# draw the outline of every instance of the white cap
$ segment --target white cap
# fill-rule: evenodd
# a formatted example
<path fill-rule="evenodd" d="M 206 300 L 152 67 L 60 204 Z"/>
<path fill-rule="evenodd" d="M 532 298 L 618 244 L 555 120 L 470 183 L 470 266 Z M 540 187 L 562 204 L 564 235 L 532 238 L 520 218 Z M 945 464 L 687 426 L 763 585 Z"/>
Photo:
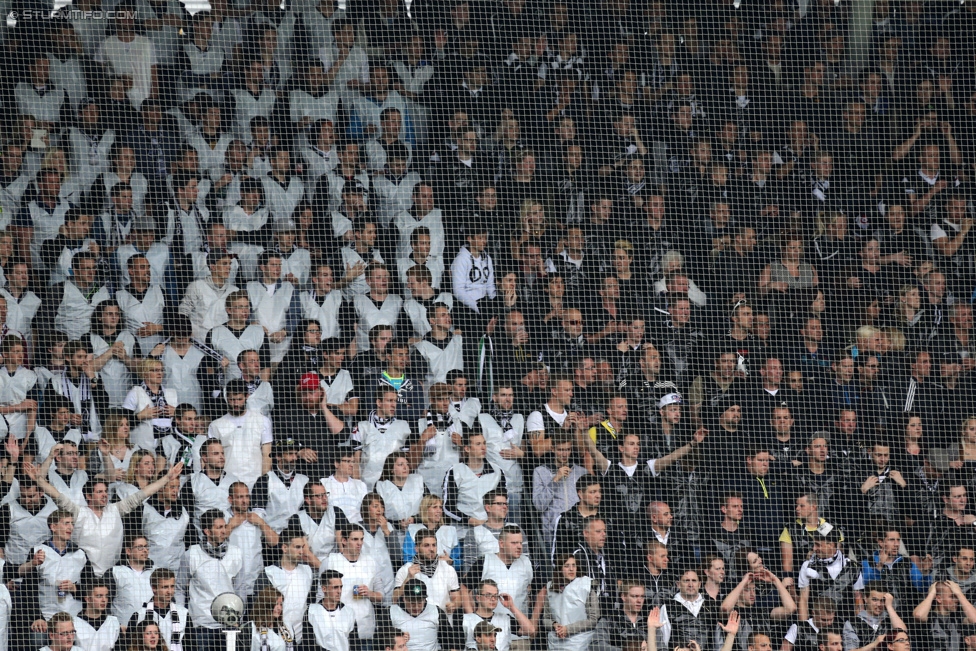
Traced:
<path fill-rule="evenodd" d="M 662 409 L 667 406 L 673 404 L 682 404 L 682 397 L 680 393 L 675 392 L 664 395 L 659 401 L 658 404 L 658 408 Z"/>

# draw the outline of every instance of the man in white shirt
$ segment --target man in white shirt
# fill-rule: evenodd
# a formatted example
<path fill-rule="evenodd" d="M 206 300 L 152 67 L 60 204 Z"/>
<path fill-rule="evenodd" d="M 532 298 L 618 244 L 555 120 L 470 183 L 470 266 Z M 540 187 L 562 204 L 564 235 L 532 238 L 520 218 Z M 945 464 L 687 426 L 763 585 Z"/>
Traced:
<path fill-rule="evenodd" d="M 107 483 L 99 481 L 86 483 L 84 492 L 87 505 L 78 505 L 50 484 L 46 478 L 50 465 L 62 449 L 59 444 L 39 468 L 31 464 L 25 464 L 25 471 L 60 507 L 72 514 L 75 519 L 75 529 L 72 537 L 86 553 L 96 576 L 100 577 L 118 561 L 123 543 L 123 517 L 138 507 L 147 499 L 163 488 L 169 481 L 180 476 L 184 466 L 180 462 L 161 478 L 120 501 L 110 505 Z"/>
<path fill-rule="evenodd" d="M 247 408 L 248 389 L 246 383 L 240 379 L 230 380 L 224 391 L 228 410 L 224 416 L 212 422 L 208 431 L 208 437 L 218 439 L 224 446 L 227 465 L 232 468 L 237 479 L 242 480 L 250 489 L 260 476 L 270 471 L 272 467 L 271 450 L 273 438 L 271 421 L 265 416 Z"/>
<path fill-rule="evenodd" d="M 397 572 L 395 578 L 395 588 L 393 592 L 393 601 L 397 602 L 403 594 L 403 586 L 410 578 L 422 581 L 427 587 L 428 601 L 450 614 L 462 606 L 461 589 L 455 569 L 448 563 L 438 557 L 438 543 L 435 533 L 427 529 L 422 529 L 413 535 L 416 553 L 413 561 L 405 564 Z"/>
<path fill-rule="evenodd" d="M 342 602 L 352 610 L 356 618 L 357 635 L 360 641 L 372 639 L 376 628 L 374 605 L 384 602 L 385 596 L 380 590 L 382 582 L 379 566 L 372 556 L 363 553 L 364 531 L 360 525 L 345 522 L 336 526 L 336 540 L 338 551 L 331 553 L 323 562 L 323 569 L 334 570 L 342 574 Z"/>
<path fill-rule="evenodd" d="M 115 22 L 116 30 L 115 34 L 105 39 L 98 52 L 96 60 L 106 65 L 114 75 L 123 75 L 130 78 L 132 82 L 127 94 L 134 107 L 138 109 L 144 101 L 156 92 L 156 58 L 154 46 L 148 38 L 137 34 L 135 23 L 136 12 L 134 4 L 124 3 L 116 7 L 118 18 Z"/>

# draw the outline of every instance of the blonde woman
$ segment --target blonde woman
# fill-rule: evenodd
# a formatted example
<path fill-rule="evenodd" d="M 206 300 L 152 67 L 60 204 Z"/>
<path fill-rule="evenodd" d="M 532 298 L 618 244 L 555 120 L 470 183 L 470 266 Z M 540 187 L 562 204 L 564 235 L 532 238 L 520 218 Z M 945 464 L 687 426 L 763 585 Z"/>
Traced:
<path fill-rule="evenodd" d="M 461 550 L 457 531 L 455 527 L 444 523 L 443 500 L 435 495 L 428 494 L 421 500 L 419 512 L 420 523 L 409 524 L 403 545 L 403 562 L 411 562 L 415 555 L 415 546 L 413 535 L 421 529 L 425 528 L 435 533 L 438 543 L 438 554 L 439 558 L 456 567 L 460 567 L 461 557 Z"/>
<path fill-rule="evenodd" d="M 131 456 L 128 467 L 121 482 L 110 486 L 110 490 L 114 491 L 116 498 L 120 500 L 134 493 L 144 489 L 158 478 L 159 472 L 157 465 L 157 459 L 154 453 L 145 449 L 134 450 Z"/>
<path fill-rule="evenodd" d="M 170 388 L 163 388 L 164 366 L 162 360 L 150 358 L 142 361 L 138 368 L 143 381 L 130 389 L 123 402 L 122 407 L 133 414 L 133 420 L 137 423 L 133 429 L 130 437 L 132 442 L 136 447 L 147 450 L 155 450 L 159 439 L 168 434 L 171 428 L 173 414 L 179 404 L 177 390 Z"/>

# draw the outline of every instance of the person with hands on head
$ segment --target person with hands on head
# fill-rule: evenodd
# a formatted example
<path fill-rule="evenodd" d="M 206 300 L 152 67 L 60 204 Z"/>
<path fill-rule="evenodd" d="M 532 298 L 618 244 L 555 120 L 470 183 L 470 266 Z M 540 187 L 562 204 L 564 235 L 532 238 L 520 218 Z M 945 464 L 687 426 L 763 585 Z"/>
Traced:
<path fill-rule="evenodd" d="M 80 429 L 86 439 L 96 438 L 101 433 L 100 418 L 107 412 L 109 405 L 109 396 L 94 368 L 93 356 L 89 345 L 82 341 L 69 341 L 62 347 L 66 365 L 61 373 L 51 378 L 49 387 L 57 394 L 65 398 L 71 403 L 73 412 L 70 417 L 70 425 Z"/>
<path fill-rule="evenodd" d="M 885 586 L 880 582 L 875 582 L 867 585 L 865 589 L 866 599 L 865 608 L 854 617 L 847 619 L 843 628 L 844 648 L 859 651 L 874 651 L 891 630 L 904 630 L 908 627 L 897 613 L 894 606 L 895 598 L 889 593 L 885 592 Z"/>
<path fill-rule="evenodd" d="M 926 596 L 914 609 L 913 616 L 916 621 L 925 624 L 933 641 L 933 648 L 947 649 L 960 648 L 952 646 L 951 639 L 961 639 L 967 623 L 976 621 L 976 609 L 962 591 L 959 585 L 953 581 L 939 581 L 932 583 Z"/>
<path fill-rule="evenodd" d="M 788 589 L 782 580 L 768 569 L 762 567 L 756 571 L 747 571 L 740 582 L 722 602 L 721 611 L 730 612 L 740 604 L 748 588 L 752 585 L 753 599 L 754 603 L 755 587 L 756 581 L 772 584 L 776 589 L 780 599 L 781 605 L 772 609 L 768 614 L 769 618 L 779 620 L 789 618 L 796 610 L 797 606 Z"/>
<path fill-rule="evenodd" d="M 89 482 L 85 487 L 86 505 L 78 505 L 47 482 L 47 473 L 54 458 L 62 448 L 56 445 L 52 453 L 39 467 L 29 463 L 25 465 L 25 472 L 49 496 L 62 508 L 73 515 L 77 529 L 74 536 L 78 544 L 87 554 L 95 574 L 100 577 L 119 560 L 123 541 L 123 517 L 141 505 L 147 499 L 159 491 L 171 480 L 180 476 L 183 470 L 183 462 L 176 464 L 163 477 L 116 503 L 108 504 L 108 487 L 103 481 Z"/>

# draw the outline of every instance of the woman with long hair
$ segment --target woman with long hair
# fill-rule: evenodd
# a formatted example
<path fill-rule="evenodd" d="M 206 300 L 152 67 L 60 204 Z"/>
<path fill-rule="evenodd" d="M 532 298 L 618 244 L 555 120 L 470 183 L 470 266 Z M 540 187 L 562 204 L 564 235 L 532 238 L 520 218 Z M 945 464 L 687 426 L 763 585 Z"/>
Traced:
<path fill-rule="evenodd" d="M 401 528 L 405 528 L 414 522 L 414 518 L 420 510 L 421 502 L 424 496 L 424 485 L 422 477 L 412 471 L 408 455 L 401 451 L 397 451 L 387 457 L 380 479 L 376 484 L 375 491 L 383 500 L 386 506 L 385 517 L 395 523 Z"/>
<path fill-rule="evenodd" d="M 544 606 L 542 621 L 545 630 L 549 631 L 547 639 L 547 648 L 551 651 L 586 651 L 593 636 L 596 624 L 600 617 L 599 595 L 597 591 L 592 589 L 591 577 L 579 576 L 576 558 L 570 554 L 563 553 L 556 556 L 553 578 L 537 598 L 537 608 L 541 599 Z"/>
<path fill-rule="evenodd" d="M 243 634 L 244 649 L 251 651 L 285 651 L 292 646 L 293 632 L 288 630 L 282 619 L 283 596 L 275 587 L 268 586 L 259 591 L 254 597 L 253 604 L 250 610 L 250 622 L 244 626 Z"/>
<path fill-rule="evenodd" d="M 130 432 L 129 417 L 121 412 L 112 412 L 106 416 L 103 422 L 103 430 L 97 447 L 93 452 L 88 467 L 89 474 L 96 474 L 108 482 L 120 481 L 130 464 L 135 449 L 130 442 Z"/>
<path fill-rule="evenodd" d="M 424 496 L 420 503 L 419 514 L 419 521 L 408 526 L 403 545 L 403 563 L 411 562 L 415 555 L 415 547 L 413 536 L 419 530 L 425 528 L 435 533 L 438 543 L 438 556 L 455 567 L 460 567 L 461 557 L 461 550 L 457 530 L 453 525 L 445 524 L 443 506 L 443 500 L 435 495 L 429 494 Z"/>
<path fill-rule="evenodd" d="M 162 637 L 158 624 L 152 619 L 145 619 L 137 624 L 130 630 L 126 632 L 126 636 L 129 640 L 128 651 L 169 651 L 168 647 Z"/>

